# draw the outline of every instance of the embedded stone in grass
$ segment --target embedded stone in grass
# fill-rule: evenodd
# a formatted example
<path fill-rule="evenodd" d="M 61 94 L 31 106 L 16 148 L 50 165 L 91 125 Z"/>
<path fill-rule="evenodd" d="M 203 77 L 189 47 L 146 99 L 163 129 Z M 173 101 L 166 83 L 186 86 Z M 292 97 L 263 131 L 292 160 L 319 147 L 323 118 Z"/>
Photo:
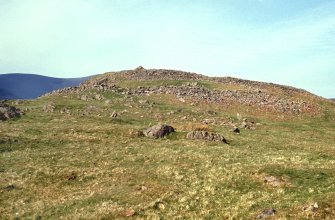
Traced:
<path fill-rule="evenodd" d="M 132 209 L 127 209 L 123 211 L 122 211 L 121 215 L 125 217 L 130 217 L 134 215 L 135 215 L 136 212 Z"/>
<path fill-rule="evenodd" d="M 78 177 L 77 176 L 73 171 L 70 175 L 66 176 L 66 179 L 69 180 L 74 180 Z"/>
<path fill-rule="evenodd" d="M 163 202 L 156 202 L 155 205 L 156 208 L 160 210 L 164 210 L 165 208 L 165 206 Z"/>
<path fill-rule="evenodd" d="M 317 211 L 319 207 L 317 202 L 314 203 L 309 205 L 304 206 L 303 209 L 305 211 L 316 212 Z"/>
<path fill-rule="evenodd" d="M 110 117 L 115 118 L 118 116 L 118 113 L 114 111 L 111 115 Z"/>
<path fill-rule="evenodd" d="M 266 218 L 272 216 L 274 216 L 276 212 L 276 210 L 272 208 L 271 209 L 265 210 L 256 217 L 258 219 Z"/>
<path fill-rule="evenodd" d="M 275 187 L 279 187 L 287 185 L 289 185 L 289 181 L 288 177 L 283 177 L 285 176 L 278 178 L 274 176 L 269 175 L 265 175 L 264 178 L 264 182 L 269 185 Z"/>
<path fill-rule="evenodd" d="M 192 131 L 187 134 L 186 138 L 189 139 L 196 140 L 194 139 L 201 140 L 214 141 L 228 143 L 226 139 L 225 139 L 223 135 L 211 132 L 205 131 Z"/>
<path fill-rule="evenodd" d="M 146 129 L 143 132 L 144 135 L 148 137 L 155 138 L 161 138 L 175 131 L 175 129 L 171 126 L 163 124 L 159 124 L 161 125 L 156 125 Z"/>
<path fill-rule="evenodd" d="M 7 191 L 11 191 L 17 188 L 15 185 L 11 184 L 2 188 Z"/>
<path fill-rule="evenodd" d="M 237 127 L 235 127 L 231 130 L 235 133 L 239 133 L 238 134 L 240 133 L 240 129 Z"/>

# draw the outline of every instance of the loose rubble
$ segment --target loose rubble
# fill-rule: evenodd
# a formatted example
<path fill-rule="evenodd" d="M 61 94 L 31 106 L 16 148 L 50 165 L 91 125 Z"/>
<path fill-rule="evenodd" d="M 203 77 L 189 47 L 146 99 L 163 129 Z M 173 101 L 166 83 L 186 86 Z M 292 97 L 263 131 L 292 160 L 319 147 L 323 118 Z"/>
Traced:
<path fill-rule="evenodd" d="M 265 210 L 256 217 L 258 219 L 266 218 L 272 216 L 274 216 L 276 212 L 276 210 L 272 208 L 271 209 Z"/>

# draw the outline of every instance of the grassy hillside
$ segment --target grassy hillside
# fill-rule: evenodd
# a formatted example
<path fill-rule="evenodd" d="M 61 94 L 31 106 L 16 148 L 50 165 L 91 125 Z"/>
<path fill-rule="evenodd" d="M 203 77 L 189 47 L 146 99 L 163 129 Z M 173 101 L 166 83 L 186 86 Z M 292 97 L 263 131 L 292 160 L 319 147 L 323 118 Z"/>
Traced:
<path fill-rule="evenodd" d="M 26 111 L 21 118 L 0 122 L 0 219 L 120 219 L 124 218 L 137 219 L 252 219 L 271 207 L 277 211 L 270 219 L 335 219 L 335 104 L 302 90 L 282 86 L 228 78 L 212 78 L 180 72 L 170 72 L 152 72 L 141 68 L 136 70 L 104 74 L 85 83 L 81 88 L 61 90 L 41 98 L 12 104 Z M 141 136 L 139 131 L 159 123 L 170 124 L 177 131 L 159 140 Z M 193 130 L 202 130 L 220 133 L 228 140 L 229 144 L 206 141 L 186 139 L 186 133 Z M 234 126 L 241 126 L 244 117 L 253 122 L 250 129 L 241 128 L 240 135 L 231 131 Z M 118 117 L 110 117 L 116 112 Z"/>

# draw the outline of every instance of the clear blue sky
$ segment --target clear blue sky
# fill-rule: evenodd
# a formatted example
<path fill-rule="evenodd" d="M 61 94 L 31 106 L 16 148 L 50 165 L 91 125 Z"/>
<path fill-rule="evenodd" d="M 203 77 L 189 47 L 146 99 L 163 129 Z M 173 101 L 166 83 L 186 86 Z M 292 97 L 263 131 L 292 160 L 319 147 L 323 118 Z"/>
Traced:
<path fill-rule="evenodd" d="M 168 68 L 196 72 L 211 76 L 232 76 L 241 78 L 285 84 L 305 89 L 325 97 L 335 97 L 335 0 L 329 0 L 161 0 L 0 0 L 0 73 L 20 72 L 33 73 L 57 77 L 79 77 L 111 71 L 136 68 L 139 64 L 147 68 Z"/>

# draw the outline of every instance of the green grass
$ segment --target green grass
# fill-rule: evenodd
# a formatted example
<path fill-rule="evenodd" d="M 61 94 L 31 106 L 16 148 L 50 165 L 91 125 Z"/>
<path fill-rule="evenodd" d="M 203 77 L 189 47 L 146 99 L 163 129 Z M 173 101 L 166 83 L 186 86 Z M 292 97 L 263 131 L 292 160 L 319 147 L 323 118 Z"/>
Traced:
<path fill-rule="evenodd" d="M 251 219 L 264 210 L 272 207 L 277 210 L 276 219 L 335 219 L 335 147 L 334 106 L 329 104 L 323 104 L 323 114 L 316 117 L 307 116 L 291 117 L 287 120 L 274 119 L 267 114 L 261 114 L 256 111 L 243 112 L 244 116 L 261 123 L 255 130 L 242 130 L 240 136 L 233 133 L 222 122 L 232 120 L 237 123 L 235 106 L 203 105 L 193 106 L 190 101 L 181 104 L 175 97 L 167 95 L 156 95 L 141 97 L 131 97 L 106 91 L 103 96 L 111 101 L 107 105 L 104 100 L 93 100 L 86 102 L 73 95 L 66 97 L 53 96 L 25 102 L 18 107 L 32 109 L 19 119 L 0 123 L 0 155 L 0 219 L 32 219 L 40 217 L 44 219 L 112 219 L 123 218 L 123 210 L 135 210 L 134 219 Z M 186 140 L 187 124 L 198 123 L 207 118 L 214 119 L 217 123 L 208 125 L 208 129 L 224 134 L 230 145 L 213 142 Z M 151 139 L 143 137 L 134 137 L 129 134 L 131 130 L 140 130 L 160 122 L 169 124 L 177 128 L 177 132 L 161 139 Z M 264 182 L 263 175 L 269 175 L 277 177 L 288 177 L 289 185 L 276 187 L 270 186 Z M 304 206 L 316 202 L 321 206 L 316 213 L 301 210 Z M 52 101 L 57 106 L 53 113 L 42 112 L 43 105 Z M 62 114 L 58 111 L 63 107 L 71 109 L 71 114 Z M 114 110 L 121 114 L 116 118 L 109 117 Z M 164 204 L 164 210 L 157 207 L 158 202 Z M 140 99 L 147 99 L 148 103 L 140 104 Z M 15 185 L 14 189 L 7 189 L 8 185 Z M 76 178 L 68 179 L 73 174 Z M 213 115 L 209 110 L 217 112 Z"/>

